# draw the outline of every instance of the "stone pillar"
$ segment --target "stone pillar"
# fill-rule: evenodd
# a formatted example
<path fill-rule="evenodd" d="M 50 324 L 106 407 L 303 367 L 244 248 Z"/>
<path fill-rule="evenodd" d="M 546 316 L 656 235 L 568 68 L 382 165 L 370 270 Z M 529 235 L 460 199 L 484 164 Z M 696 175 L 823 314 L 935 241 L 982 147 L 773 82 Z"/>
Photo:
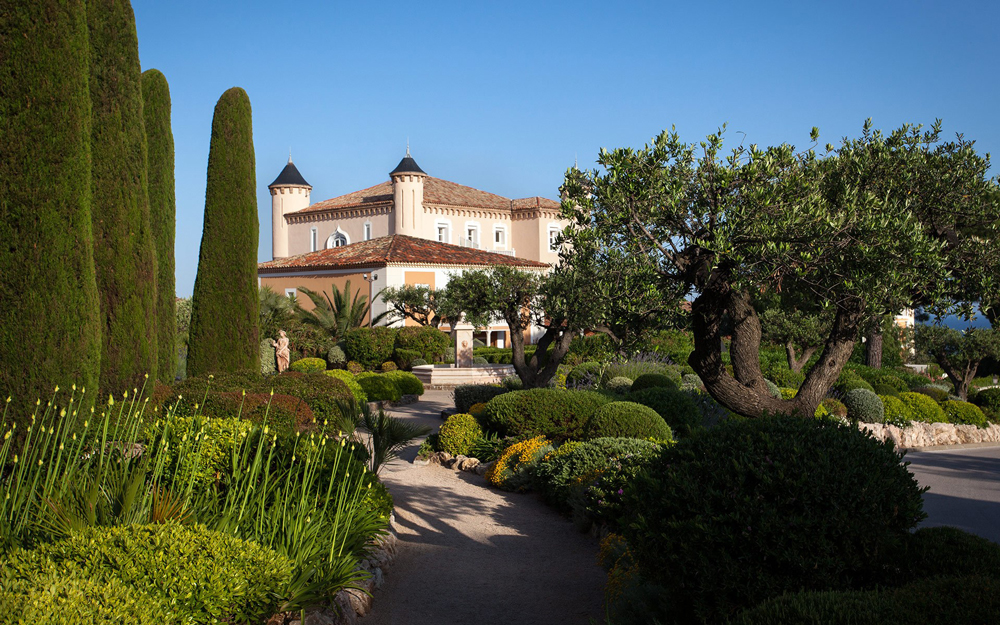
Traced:
<path fill-rule="evenodd" d="M 466 321 L 463 315 L 457 323 L 453 326 L 452 332 L 455 342 L 455 367 L 468 368 L 472 366 L 473 362 L 473 338 L 474 326 Z"/>

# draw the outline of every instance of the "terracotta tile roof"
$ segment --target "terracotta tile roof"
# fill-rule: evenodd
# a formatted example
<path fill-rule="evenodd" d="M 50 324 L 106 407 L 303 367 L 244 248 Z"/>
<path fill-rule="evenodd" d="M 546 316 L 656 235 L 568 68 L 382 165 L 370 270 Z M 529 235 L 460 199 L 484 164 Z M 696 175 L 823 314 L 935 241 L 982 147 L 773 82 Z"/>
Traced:
<path fill-rule="evenodd" d="M 389 265 L 429 265 L 478 266 L 504 265 L 526 268 L 549 268 L 548 264 L 525 259 L 403 235 L 390 235 L 348 245 L 270 261 L 258 264 L 259 274 L 309 270 L 378 267 Z"/>
<path fill-rule="evenodd" d="M 503 210 L 520 210 L 534 208 L 559 209 L 560 203 L 546 198 L 536 197 L 512 200 L 508 198 L 445 180 L 427 176 L 424 182 L 424 204 Z M 368 188 L 316 203 L 298 212 L 303 213 L 393 203 L 393 190 L 391 180 Z"/>

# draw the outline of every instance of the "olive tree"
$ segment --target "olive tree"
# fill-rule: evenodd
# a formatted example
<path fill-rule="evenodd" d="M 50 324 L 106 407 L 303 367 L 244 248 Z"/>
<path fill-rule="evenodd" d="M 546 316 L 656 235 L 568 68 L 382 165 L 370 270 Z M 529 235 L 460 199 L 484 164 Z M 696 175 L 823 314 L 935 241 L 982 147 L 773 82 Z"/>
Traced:
<path fill-rule="evenodd" d="M 873 130 L 869 120 L 859 138 L 846 140 L 819 156 L 814 148 L 800 151 L 787 144 L 763 148 L 751 144 L 723 153 L 723 129 L 698 144 L 683 143 L 676 131 L 663 132 L 642 149 L 601 150 L 596 171 L 569 170 L 564 187 L 564 214 L 577 225 L 569 240 L 588 230 L 585 241 L 598 241 L 606 253 L 624 254 L 640 264 L 652 263 L 664 292 L 679 292 L 692 299 L 692 326 L 695 348 L 688 360 L 712 395 L 725 406 L 750 418 L 772 413 L 812 415 L 848 359 L 865 320 L 917 304 L 940 311 L 976 299 L 995 301 L 996 287 L 988 269 L 997 251 L 998 208 L 996 180 L 987 176 L 989 162 L 964 138 L 942 143 L 939 122 L 925 132 L 918 126 L 905 126 L 887 135 Z M 761 319 L 753 305 L 754 296 L 788 289 L 805 294 L 833 315 L 818 358 L 794 399 L 775 398 L 769 393 L 760 368 Z M 723 331 L 731 327 L 731 374 L 722 355 Z M 978 236 L 967 234 L 973 223 L 980 229 Z"/>
<path fill-rule="evenodd" d="M 954 388 L 955 395 L 963 400 L 967 400 L 969 386 L 975 377 L 980 362 L 987 358 L 1000 358 L 1000 333 L 993 329 L 971 328 L 963 332 L 943 326 L 935 325 L 917 325 L 915 335 L 915 341 L 919 350 L 929 353 L 947 374 Z"/>

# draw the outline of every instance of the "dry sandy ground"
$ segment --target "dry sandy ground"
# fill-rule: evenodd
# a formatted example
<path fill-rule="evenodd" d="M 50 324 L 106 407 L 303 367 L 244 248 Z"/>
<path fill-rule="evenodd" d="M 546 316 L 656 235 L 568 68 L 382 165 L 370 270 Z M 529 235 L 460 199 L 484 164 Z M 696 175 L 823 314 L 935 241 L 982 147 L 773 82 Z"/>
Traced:
<path fill-rule="evenodd" d="M 597 541 L 577 531 L 572 524 L 544 504 L 537 496 L 506 493 L 488 487 L 484 478 L 439 467 L 412 465 L 416 444 L 382 471 L 381 478 L 394 496 L 399 544 L 398 557 L 386 574 L 385 585 L 375 593 L 372 613 L 358 621 L 363 625 L 422 625 L 463 624 L 486 625 L 583 624 L 602 622 L 602 597 L 605 575 L 596 562 Z M 452 405 L 450 391 L 428 391 L 418 403 L 393 409 L 395 415 L 420 421 L 435 428 L 441 425 L 440 410 Z"/>

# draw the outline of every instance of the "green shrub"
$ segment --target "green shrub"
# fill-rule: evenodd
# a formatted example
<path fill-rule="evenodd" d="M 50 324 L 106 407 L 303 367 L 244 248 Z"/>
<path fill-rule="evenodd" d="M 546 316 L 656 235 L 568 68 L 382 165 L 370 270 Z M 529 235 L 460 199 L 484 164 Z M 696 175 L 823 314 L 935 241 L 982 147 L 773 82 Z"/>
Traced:
<path fill-rule="evenodd" d="M 625 508 L 635 510 L 623 530 L 644 577 L 662 589 L 656 602 L 670 611 L 656 616 L 670 622 L 721 622 L 737 611 L 786 592 L 802 589 L 837 589 L 868 584 L 879 578 L 895 548 L 923 517 L 921 490 L 890 442 L 878 442 L 860 429 L 831 420 L 772 417 L 726 421 L 698 436 L 664 449 L 626 492 Z"/>
<path fill-rule="evenodd" d="M 884 409 L 883 423 L 903 428 L 908 427 L 913 419 L 913 415 L 907 404 L 902 401 L 897 394 L 895 395 L 886 395 L 880 396 Z"/>
<path fill-rule="evenodd" d="M 780 389 L 775 383 L 770 380 L 766 379 L 764 380 L 769 392 L 773 397 L 777 398 L 781 398 L 782 396 Z"/>
<path fill-rule="evenodd" d="M 51 583 L 51 574 L 104 584 L 118 582 L 136 589 L 164 609 L 161 622 L 211 623 L 260 620 L 275 612 L 291 578 L 291 561 L 273 551 L 228 535 L 211 531 L 200 525 L 184 526 L 174 523 L 86 529 L 58 542 L 40 545 L 31 551 L 16 550 L 7 555 L 3 573 L 3 590 L 15 596 L 28 597 L 45 591 L 43 584 Z"/>
<path fill-rule="evenodd" d="M 322 372 L 326 370 L 326 360 L 319 358 L 304 358 L 291 363 L 289 368 L 293 371 L 301 373 L 309 373 Z"/>
<path fill-rule="evenodd" d="M 629 394 L 629 400 L 649 407 L 656 411 L 664 420 L 674 435 L 684 437 L 689 436 L 699 429 L 702 419 L 698 406 L 689 394 L 682 391 L 661 387 L 654 387 Z"/>
<path fill-rule="evenodd" d="M 487 472 L 485 476 L 489 483 L 501 489 L 516 492 L 522 492 L 530 488 L 534 469 L 538 462 L 548 453 L 552 450 L 552 445 L 543 435 L 516 442 L 507 447 L 493 465 Z"/>
<path fill-rule="evenodd" d="M 907 583 L 918 579 L 939 576 L 982 575 L 1000 578 L 1000 545 L 989 540 L 954 527 L 927 527 L 916 530 L 902 546 L 902 551 L 894 560 L 901 570 L 892 573 L 894 577 L 887 583 Z"/>
<path fill-rule="evenodd" d="M 147 439 L 153 443 L 151 447 L 158 450 L 157 457 L 163 459 L 164 465 L 163 476 L 169 476 L 171 483 L 185 488 L 189 479 L 193 480 L 196 489 L 201 489 L 219 479 L 231 471 L 233 450 L 240 445 L 253 428 L 253 422 L 234 417 L 229 418 L 175 417 L 167 421 L 159 420 L 151 423 L 147 428 Z M 182 448 L 182 439 L 198 442 Z"/>
<path fill-rule="evenodd" d="M 402 395 L 423 395 L 425 391 L 423 384 L 415 374 L 409 372 L 396 370 L 382 375 L 397 386 Z"/>
<path fill-rule="evenodd" d="M 306 403 L 312 411 L 315 419 L 321 422 L 328 420 L 333 421 L 340 415 L 337 400 L 348 400 L 353 398 L 353 394 L 343 381 L 320 372 L 305 374 L 287 371 L 281 374 L 269 378 L 263 382 L 263 386 L 257 386 L 263 392 L 272 390 L 277 394 L 289 395 L 300 399 Z"/>
<path fill-rule="evenodd" d="M 358 328 L 345 333 L 343 344 L 345 354 L 349 361 L 356 361 L 368 369 L 373 369 L 392 357 L 397 332 L 394 328 L 380 327 L 373 328 Z"/>
<path fill-rule="evenodd" d="M 399 368 L 408 370 L 417 364 L 427 364 L 423 358 L 421 352 L 414 350 L 397 348 L 394 352 L 394 360 Z"/>
<path fill-rule="evenodd" d="M 897 387 L 885 384 L 880 383 L 873 385 L 873 389 L 875 393 L 881 396 L 889 396 L 898 397 L 900 392 L 900 391 Z M 906 389 L 903 389 L 905 393 Z"/>
<path fill-rule="evenodd" d="M 891 371 L 893 375 L 903 380 L 907 385 L 908 390 L 916 387 L 925 385 L 929 382 L 928 378 L 915 372 L 907 367 L 899 367 Z"/>
<path fill-rule="evenodd" d="M 508 392 L 508 389 L 498 385 L 476 384 L 465 384 L 457 386 L 454 390 L 454 397 L 456 410 L 460 413 L 468 413 L 471 408 L 474 404 L 481 403 L 485 404 L 495 397 Z"/>
<path fill-rule="evenodd" d="M 874 392 L 863 388 L 857 388 L 848 392 L 843 399 L 843 403 L 846 407 L 848 412 L 848 418 L 865 423 L 882 423 L 884 418 L 884 407 L 882 402 Z"/>
<path fill-rule="evenodd" d="M 613 343 L 607 335 L 602 333 L 598 333 L 590 335 L 573 337 L 567 356 L 572 356 L 577 358 L 577 362 L 582 362 L 608 359 L 612 357 L 615 351 Z"/>
<path fill-rule="evenodd" d="M 338 379 L 344 383 L 350 391 L 356 401 L 363 403 L 369 401 L 367 396 L 353 374 L 346 370 L 340 369 L 326 370 L 324 374 Z"/>
<path fill-rule="evenodd" d="M 381 364 L 380 368 L 383 373 L 392 372 L 398 369 L 394 361 L 386 361 Z"/>
<path fill-rule="evenodd" d="M 471 414 L 456 414 L 449 417 L 441 427 L 439 432 L 438 443 L 440 450 L 455 455 L 469 455 L 476 441 L 483 437 L 483 431 L 477 420 Z"/>
<path fill-rule="evenodd" d="M 939 403 L 948 400 L 949 392 L 936 387 L 924 385 L 920 387 L 914 388 L 913 392 L 922 394 L 927 396 Z"/>
<path fill-rule="evenodd" d="M 208 165 L 204 225 L 197 273 L 193 291 L 187 371 L 191 375 L 202 375 L 214 372 L 259 371 L 259 293 L 257 275 L 257 253 L 259 232 L 250 99 L 243 89 L 234 86 L 221 95 L 214 112 Z"/>
<path fill-rule="evenodd" d="M 398 401 L 401 397 L 401 393 L 398 386 L 390 379 L 383 375 L 372 373 L 361 373 L 356 378 L 357 382 L 362 388 L 370 401 Z"/>
<path fill-rule="evenodd" d="M 414 358 L 410 363 L 410 367 L 421 366 L 426 365 L 429 363 L 427 361 L 422 358 Z"/>
<path fill-rule="evenodd" d="M 947 418 L 941 406 L 933 399 L 926 394 L 915 392 L 905 392 L 900 394 L 900 399 L 905 403 L 912 413 L 914 421 L 926 423 L 943 422 L 947 422 Z"/>
<path fill-rule="evenodd" d="M 276 351 L 275 347 L 271 343 L 271 339 L 262 339 L 260 343 L 261 374 L 265 376 L 273 375 L 277 372 Z"/>
<path fill-rule="evenodd" d="M 587 425 L 586 432 L 587 438 L 622 437 L 644 439 L 653 439 L 667 441 L 672 439 L 672 432 L 663 418 L 653 409 L 642 404 L 625 401 L 608 403 L 597 409 Z"/>
<path fill-rule="evenodd" d="M 974 425 L 980 428 L 986 428 L 989 424 L 987 418 L 979 408 L 972 403 L 955 400 L 950 400 L 942 403 L 941 407 L 944 411 L 948 422 L 954 424 L 959 424 Z"/>
<path fill-rule="evenodd" d="M 590 386 L 596 385 L 600 380 L 605 365 L 599 362 L 584 362 L 571 370 L 567 376 L 567 387 L 572 388 L 583 385 Z"/>
<path fill-rule="evenodd" d="M 272 428 L 292 431 L 309 427 L 314 423 L 315 414 L 305 400 L 286 394 L 265 392 L 221 391 L 209 391 L 208 393 L 185 395 L 182 400 L 177 400 L 178 395 L 172 393 L 163 398 L 158 392 L 151 401 L 154 405 L 153 414 L 165 414 L 167 409 L 173 408 L 176 416 L 188 417 L 196 415 L 210 419 L 238 419 L 252 423 L 261 423 L 266 419 Z"/>
<path fill-rule="evenodd" d="M 905 392 L 909 390 L 910 386 L 906 381 L 902 379 L 903 374 L 896 369 L 882 368 L 874 368 L 863 365 L 853 363 L 848 365 L 849 370 L 855 375 L 863 379 L 873 386 L 880 385 L 890 386 L 900 392 Z"/>
<path fill-rule="evenodd" d="M 486 366 L 490 363 L 483 357 L 479 356 L 475 356 L 472 361 L 472 365 L 481 367 Z"/>
<path fill-rule="evenodd" d="M 974 399 L 977 406 L 987 411 L 995 413 L 1000 412 L 1000 388 L 988 388 L 980 390 Z"/>
<path fill-rule="evenodd" d="M 799 624 L 844 625 L 976 625 L 994 622 L 1000 610 L 1000 581 L 993 577 L 977 576 L 943 577 L 921 580 L 899 588 L 861 591 L 819 591 L 790 594 L 766 601 L 731 621 L 732 625 L 776 625 Z"/>
<path fill-rule="evenodd" d="M 798 389 L 805 380 L 805 373 L 791 371 L 787 366 L 772 368 L 766 375 L 770 379 L 778 386 L 784 388 L 789 388 Z"/>
<path fill-rule="evenodd" d="M 864 379 L 850 372 L 845 372 L 849 375 L 842 375 L 834 386 L 835 390 L 845 395 L 855 389 L 863 389 L 874 392 L 874 387 Z"/>
<path fill-rule="evenodd" d="M 509 390 L 523 390 L 523 381 L 516 375 L 509 375 L 504 378 L 501 382 L 503 387 Z"/>
<path fill-rule="evenodd" d="M 783 387 L 778 389 L 781 394 L 781 398 L 786 400 L 794 398 L 797 394 L 797 389 L 789 388 L 785 388 Z"/>
<path fill-rule="evenodd" d="M 696 374 L 692 373 L 687 373 L 682 376 L 682 386 L 689 386 L 697 388 L 701 388 L 704 386 L 702 381 L 700 377 Z"/>
<path fill-rule="evenodd" d="M 405 327 L 398 330 L 395 339 L 395 348 L 397 353 L 402 350 L 417 352 L 416 357 L 421 357 L 427 360 L 438 360 L 444 355 L 451 344 L 451 340 L 448 334 L 431 326 L 421 326 L 419 327 Z"/>
<path fill-rule="evenodd" d="M 830 415 L 841 418 L 846 418 L 848 413 L 847 408 L 842 402 L 834 398 L 826 398 L 820 403 L 827 411 Z"/>
<path fill-rule="evenodd" d="M 664 374 L 654 374 L 644 374 L 637 377 L 631 386 L 631 391 L 636 392 L 647 388 L 660 387 L 678 389 L 678 384 L 674 379 Z"/>
<path fill-rule="evenodd" d="M 0 579 L 0 608 L 4 614 L 15 615 L 17 620 L 5 620 L 11 623 L 44 623 L 54 625 L 81 625 L 89 623 L 127 623 L 137 625 L 160 625 L 171 612 L 171 607 L 140 589 L 126 584 L 115 578 L 99 581 L 85 577 L 72 570 L 57 570 L 49 564 L 44 569 L 27 572 L 27 578 L 8 581 Z"/>
<path fill-rule="evenodd" d="M 635 359 L 623 362 L 613 362 L 608 364 L 604 370 L 601 381 L 606 385 L 609 380 L 616 377 L 625 377 L 633 381 L 644 374 L 655 373 L 666 375 L 671 378 L 678 386 L 681 378 L 679 366 L 662 362 Z"/>
<path fill-rule="evenodd" d="M 347 361 L 346 355 L 342 348 L 338 345 L 333 345 L 327 350 L 326 357 L 326 361 L 330 367 L 338 367 Z"/>
<path fill-rule="evenodd" d="M 530 389 L 510 392 L 495 397 L 487 402 L 484 423 L 487 428 L 502 435 L 523 436 L 544 435 L 556 441 L 583 438 L 588 420 L 599 407 L 612 400 L 597 392 L 550 389 Z"/>
<path fill-rule="evenodd" d="M 642 464 L 652 458 L 660 450 L 660 445 L 653 442 L 631 438 L 596 438 L 585 442 L 567 442 L 545 457 L 535 468 L 535 485 L 551 504 L 565 511 L 569 511 L 571 491 L 581 485 L 588 485 L 614 464 L 619 462 Z M 616 497 L 617 504 L 621 504 L 621 496 Z"/>
<path fill-rule="evenodd" d="M 633 384 L 632 380 L 623 376 L 618 376 L 611 378 L 603 384 L 606 389 L 615 393 L 624 394 L 630 391 Z"/>
<path fill-rule="evenodd" d="M 354 375 L 358 375 L 364 371 L 364 366 L 357 362 L 353 361 L 349 361 L 345 366 L 346 370 Z"/>

